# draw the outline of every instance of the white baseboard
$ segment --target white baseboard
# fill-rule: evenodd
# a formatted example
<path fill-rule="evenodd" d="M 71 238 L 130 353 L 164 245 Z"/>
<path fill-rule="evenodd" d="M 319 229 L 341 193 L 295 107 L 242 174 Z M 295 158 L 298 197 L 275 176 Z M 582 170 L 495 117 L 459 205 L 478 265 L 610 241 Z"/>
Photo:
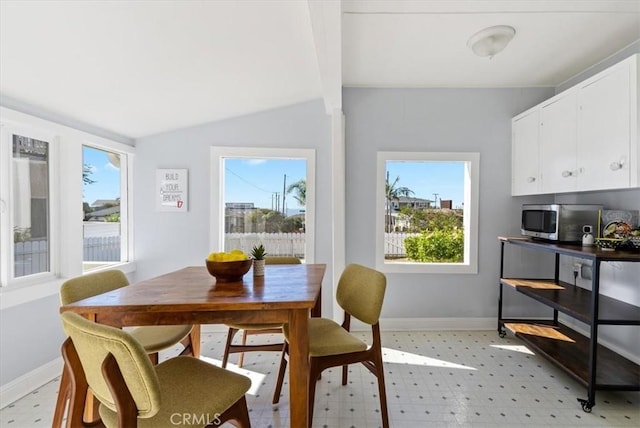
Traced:
<path fill-rule="evenodd" d="M 34 391 L 43 385 L 60 376 L 63 366 L 62 356 L 58 358 L 35 369 L 23 375 L 4 385 L 0 386 L 0 408 L 3 408 Z"/>
<path fill-rule="evenodd" d="M 214 333 L 225 333 L 228 331 L 228 327 L 226 325 L 222 324 L 204 324 L 206 325 L 201 325 L 201 334 Z"/>
<path fill-rule="evenodd" d="M 453 317 L 449 318 L 388 318 L 380 320 L 380 326 L 382 331 L 431 331 L 440 330 L 445 331 L 468 330 L 497 330 L 497 320 L 495 317 L 479 318 L 464 318 Z M 361 322 L 359 326 L 366 327 Z"/>

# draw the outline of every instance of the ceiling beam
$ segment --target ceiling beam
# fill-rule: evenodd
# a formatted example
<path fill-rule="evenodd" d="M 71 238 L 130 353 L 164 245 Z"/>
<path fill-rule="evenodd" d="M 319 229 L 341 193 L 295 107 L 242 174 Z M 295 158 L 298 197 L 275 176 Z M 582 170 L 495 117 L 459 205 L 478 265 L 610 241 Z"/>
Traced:
<path fill-rule="evenodd" d="M 330 115 L 336 110 L 342 110 L 342 73 L 341 50 L 341 1 L 327 1 L 307 0 L 318 64 L 326 113 Z"/>

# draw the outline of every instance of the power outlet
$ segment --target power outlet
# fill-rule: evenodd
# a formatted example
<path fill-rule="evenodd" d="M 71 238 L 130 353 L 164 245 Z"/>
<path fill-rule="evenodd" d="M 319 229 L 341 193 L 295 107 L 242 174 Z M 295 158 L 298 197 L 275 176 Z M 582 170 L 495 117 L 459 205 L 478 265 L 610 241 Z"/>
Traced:
<path fill-rule="evenodd" d="M 574 277 L 580 279 L 582 279 L 582 270 L 583 266 L 582 263 L 574 263 L 573 265 L 573 269 Z"/>
<path fill-rule="evenodd" d="M 583 279 L 588 280 L 592 279 L 592 267 L 588 265 L 582 265 L 580 269 L 579 276 L 579 278 Z"/>

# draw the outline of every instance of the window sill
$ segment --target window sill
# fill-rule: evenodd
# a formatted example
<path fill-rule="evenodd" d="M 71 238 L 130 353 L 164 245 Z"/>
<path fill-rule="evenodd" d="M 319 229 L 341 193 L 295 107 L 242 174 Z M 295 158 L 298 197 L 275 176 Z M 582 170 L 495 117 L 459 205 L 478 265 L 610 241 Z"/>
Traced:
<path fill-rule="evenodd" d="M 392 263 L 387 262 L 385 263 L 378 263 L 376 268 L 382 272 L 387 273 L 400 273 L 413 274 L 417 273 L 424 274 L 478 274 L 477 264 L 472 264 L 436 263 L 404 263 L 400 262 Z"/>
<path fill-rule="evenodd" d="M 4 310 L 13 307 L 58 294 L 62 284 L 67 278 L 56 278 L 47 281 L 35 284 L 30 284 L 14 285 L 0 288 L 0 310 Z M 134 272 L 136 267 L 135 262 L 128 262 L 126 263 L 110 266 L 108 268 L 116 268 L 121 270 L 126 274 Z M 97 269 L 90 272 L 97 272 Z"/>

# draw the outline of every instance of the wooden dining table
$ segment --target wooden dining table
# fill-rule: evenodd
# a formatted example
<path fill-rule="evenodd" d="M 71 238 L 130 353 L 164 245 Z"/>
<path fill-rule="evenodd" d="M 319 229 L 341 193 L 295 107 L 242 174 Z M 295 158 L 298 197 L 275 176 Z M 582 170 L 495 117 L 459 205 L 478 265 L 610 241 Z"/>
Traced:
<path fill-rule="evenodd" d="M 295 265 L 267 265 L 264 276 L 253 276 L 251 271 L 243 276 L 242 281 L 222 283 L 209 274 L 204 266 L 191 266 L 63 306 L 61 312 L 70 311 L 78 313 L 96 322 L 117 327 L 152 325 L 251 323 L 289 323 L 290 423 L 292 427 L 309 427 L 308 414 L 309 361 L 308 356 L 308 317 L 321 315 L 321 285 L 326 268 L 326 264 L 300 264 Z M 199 327 L 193 337 L 199 344 Z M 199 345 L 194 348 L 195 357 L 199 357 Z"/>

